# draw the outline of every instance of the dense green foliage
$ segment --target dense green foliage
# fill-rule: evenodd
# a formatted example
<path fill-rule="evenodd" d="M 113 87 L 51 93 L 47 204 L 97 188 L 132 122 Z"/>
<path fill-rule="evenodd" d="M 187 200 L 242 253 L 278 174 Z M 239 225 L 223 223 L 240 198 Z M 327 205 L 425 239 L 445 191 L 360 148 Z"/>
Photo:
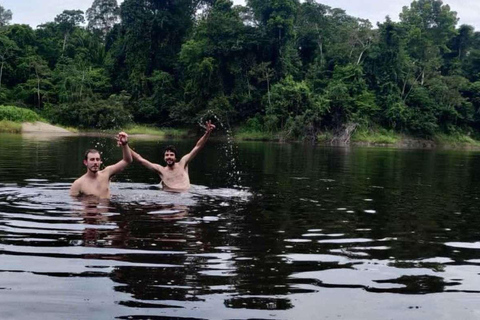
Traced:
<path fill-rule="evenodd" d="M 34 111 L 28 109 L 11 106 L 6 106 L 0 105 L 0 121 L 5 120 L 15 122 L 33 122 L 42 120 L 40 116 Z"/>
<path fill-rule="evenodd" d="M 107 128 L 125 125 L 130 122 L 154 124 L 160 126 L 185 126 L 214 115 L 224 123 L 243 126 L 244 130 L 289 138 L 318 137 L 325 131 L 338 132 L 347 127 L 376 128 L 422 136 L 440 134 L 476 134 L 480 128 L 480 33 L 467 25 L 457 26 L 457 14 L 439 0 L 416 0 L 402 10 L 399 23 L 388 19 L 374 28 L 367 20 L 346 15 L 343 10 L 329 7 L 312 0 L 247 0 L 245 6 L 234 6 L 231 0 L 206 0 L 146 1 L 124 0 L 119 8 L 115 0 L 94 0 L 86 15 L 78 10 L 66 10 L 50 22 L 33 29 L 25 25 L 8 25 L 12 14 L 0 6 L 0 103 L 39 109 L 52 121 L 66 125 L 88 128 Z"/>

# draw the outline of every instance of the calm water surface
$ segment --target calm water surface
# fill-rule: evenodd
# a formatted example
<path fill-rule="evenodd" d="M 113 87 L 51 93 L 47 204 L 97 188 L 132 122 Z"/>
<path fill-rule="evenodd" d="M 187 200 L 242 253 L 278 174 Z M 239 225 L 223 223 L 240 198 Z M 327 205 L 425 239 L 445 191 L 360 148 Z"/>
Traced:
<path fill-rule="evenodd" d="M 113 198 L 106 202 L 71 199 L 68 194 L 69 185 L 85 171 L 82 162 L 84 149 L 95 147 L 102 150 L 105 164 L 112 164 L 120 159 L 121 153 L 111 138 L 81 137 L 50 138 L 1 134 L 0 139 L 0 319 L 378 319 L 480 319 L 480 153 L 461 151 L 404 150 L 369 148 L 331 148 L 299 144 L 240 143 L 232 148 L 223 141 L 210 141 L 190 166 L 190 174 L 193 187 L 190 193 L 172 194 L 158 190 L 159 177 L 135 163 L 115 178 L 111 186 Z M 172 141 L 149 141 L 132 138 L 131 145 L 147 159 L 161 163 L 161 148 Z M 190 150 L 196 141 L 174 141 L 182 155 Z"/>

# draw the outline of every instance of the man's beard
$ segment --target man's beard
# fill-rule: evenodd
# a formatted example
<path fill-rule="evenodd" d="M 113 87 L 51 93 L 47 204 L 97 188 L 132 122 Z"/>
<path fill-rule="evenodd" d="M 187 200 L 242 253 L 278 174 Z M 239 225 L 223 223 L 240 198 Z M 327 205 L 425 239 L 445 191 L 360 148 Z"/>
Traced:
<path fill-rule="evenodd" d="M 89 171 L 95 173 L 99 171 L 99 167 L 97 166 L 93 166 L 89 168 Z"/>
<path fill-rule="evenodd" d="M 168 160 L 170 161 L 166 161 L 167 165 L 167 166 L 172 167 L 175 165 L 175 161 L 173 160 Z"/>

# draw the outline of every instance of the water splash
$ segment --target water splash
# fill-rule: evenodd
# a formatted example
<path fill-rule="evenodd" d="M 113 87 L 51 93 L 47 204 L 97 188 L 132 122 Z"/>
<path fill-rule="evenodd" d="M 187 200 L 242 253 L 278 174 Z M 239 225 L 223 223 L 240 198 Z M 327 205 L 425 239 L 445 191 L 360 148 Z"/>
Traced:
<path fill-rule="evenodd" d="M 238 146 L 234 143 L 233 134 L 227 117 L 222 122 L 222 117 L 216 114 L 213 110 L 209 109 L 203 114 L 198 123 L 202 128 L 207 129 L 204 123 L 208 120 L 214 119 L 216 124 L 218 124 L 220 128 L 226 132 L 226 137 L 227 139 L 225 144 L 223 144 L 221 148 L 225 157 L 228 161 L 223 161 L 218 167 L 224 169 L 228 176 L 228 183 L 234 187 L 239 188 L 241 187 L 241 182 L 242 182 L 240 169 L 239 171 L 237 164 Z"/>

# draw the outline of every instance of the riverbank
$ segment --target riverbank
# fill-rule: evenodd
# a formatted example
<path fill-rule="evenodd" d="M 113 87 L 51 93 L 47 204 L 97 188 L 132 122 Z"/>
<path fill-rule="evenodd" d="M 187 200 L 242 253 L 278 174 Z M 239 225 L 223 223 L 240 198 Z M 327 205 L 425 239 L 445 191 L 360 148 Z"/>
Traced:
<path fill-rule="evenodd" d="M 354 132 L 348 142 L 335 140 L 334 135 L 330 132 L 324 132 L 317 135 L 315 143 L 322 145 L 349 145 L 381 147 L 408 148 L 450 148 L 473 149 L 480 149 L 480 141 L 473 138 L 467 135 L 459 134 L 453 134 L 449 135 L 443 134 L 437 134 L 430 138 L 422 138 L 410 136 L 383 129 L 377 130 L 358 130 Z M 293 141 L 299 141 L 286 138 L 282 134 L 278 134 L 256 131 L 248 132 L 240 129 L 235 135 L 235 140 L 252 141 L 276 141 L 280 142 Z"/>
<path fill-rule="evenodd" d="M 77 131 L 73 129 L 68 129 L 61 127 L 52 125 L 48 123 L 40 121 L 35 121 L 37 122 L 25 122 L 21 124 L 21 132 L 24 133 L 47 133 L 70 134 L 75 134 Z"/>
<path fill-rule="evenodd" d="M 80 130 L 76 128 L 56 126 L 44 121 L 24 122 L 20 122 L 5 120 L 0 120 L 0 133 L 32 134 L 75 135 L 90 135 L 94 136 L 105 135 L 112 135 L 118 133 L 119 130 L 105 130 L 101 131 L 95 130 Z M 184 129 L 162 128 L 158 128 L 150 126 L 140 125 L 130 125 L 121 130 L 123 130 L 137 138 L 184 138 L 188 137 L 188 131 Z"/>
<path fill-rule="evenodd" d="M 408 136 L 390 131 L 382 130 L 375 131 L 358 131 L 354 133 L 348 143 L 333 142 L 333 136 L 329 131 L 318 135 L 315 143 L 322 145 L 346 145 L 369 146 L 403 148 L 440 148 L 480 149 L 480 141 L 476 140 L 469 136 L 458 134 L 453 135 L 437 134 L 431 139 L 425 139 Z M 7 133 L 49 135 L 57 136 L 60 135 L 89 135 L 93 136 L 106 135 L 115 135 L 119 130 L 105 130 L 103 131 L 91 130 L 82 131 L 75 128 L 68 128 L 52 125 L 44 121 L 26 122 L 20 122 L 4 120 L 0 120 L 0 132 Z M 158 128 L 152 126 L 138 125 L 130 125 L 123 129 L 126 132 L 137 139 L 157 139 L 176 138 L 180 139 L 192 136 L 186 129 Z M 293 142 L 298 140 L 285 139 L 281 134 L 277 134 L 262 132 L 247 132 L 243 131 L 239 132 L 234 132 L 234 139 L 238 141 L 264 141 Z"/>
<path fill-rule="evenodd" d="M 0 133 L 11 133 L 35 135 L 35 134 L 44 135 L 56 134 L 67 135 L 71 134 L 82 135 L 109 135 L 118 133 L 118 129 L 104 130 L 83 130 L 71 127 L 65 127 L 57 125 L 53 125 L 39 114 L 33 110 L 12 106 L 8 106 L 0 105 Z M 157 138 L 182 138 L 188 136 L 188 131 L 184 129 L 162 128 L 158 128 L 153 126 L 145 125 L 130 124 L 121 129 L 136 137 Z"/>

